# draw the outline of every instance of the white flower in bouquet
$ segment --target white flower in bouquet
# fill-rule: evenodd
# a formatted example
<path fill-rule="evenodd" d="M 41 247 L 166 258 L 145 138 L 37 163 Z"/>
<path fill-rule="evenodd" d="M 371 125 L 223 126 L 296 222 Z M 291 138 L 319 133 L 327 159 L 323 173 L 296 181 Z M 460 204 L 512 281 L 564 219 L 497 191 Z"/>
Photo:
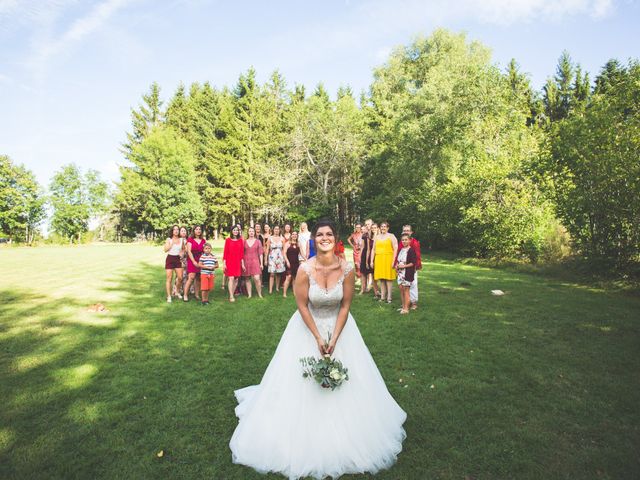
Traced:
<path fill-rule="evenodd" d="M 339 360 L 332 359 L 330 355 L 325 354 L 321 358 L 309 357 L 300 358 L 299 360 L 303 366 L 302 378 L 313 378 L 323 388 L 329 388 L 332 390 L 342 385 L 343 382 L 349 379 L 348 374 L 348 369 L 344 367 Z"/>

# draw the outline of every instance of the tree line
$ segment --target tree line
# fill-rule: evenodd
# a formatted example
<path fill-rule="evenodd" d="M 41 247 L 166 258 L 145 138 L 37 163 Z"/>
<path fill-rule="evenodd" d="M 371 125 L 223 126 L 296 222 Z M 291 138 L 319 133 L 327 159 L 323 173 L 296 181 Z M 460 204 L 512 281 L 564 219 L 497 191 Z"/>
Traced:
<path fill-rule="evenodd" d="M 433 248 L 455 250 L 478 256 L 519 257 L 536 261 L 561 257 L 569 252 L 624 267 L 637 262 L 640 254 L 640 67 L 637 60 L 607 62 L 593 80 L 565 51 L 560 57 L 556 72 L 538 92 L 513 60 L 503 72 L 492 62 L 488 48 L 459 34 L 441 30 L 394 50 L 384 64 L 375 70 L 369 91 L 356 96 L 347 86 L 339 89 L 333 100 L 321 83 L 311 93 L 298 84 L 291 88 L 277 71 L 262 85 L 251 68 L 231 87 L 216 88 L 208 83 L 180 86 L 165 102 L 155 82 L 132 114 L 132 124 L 122 148 L 126 160 L 110 206 L 108 223 L 120 239 L 162 233 L 173 224 L 204 224 L 212 230 L 240 221 L 297 222 L 330 215 L 345 227 L 364 216 L 390 220 L 392 225 L 412 224 L 418 238 Z"/>

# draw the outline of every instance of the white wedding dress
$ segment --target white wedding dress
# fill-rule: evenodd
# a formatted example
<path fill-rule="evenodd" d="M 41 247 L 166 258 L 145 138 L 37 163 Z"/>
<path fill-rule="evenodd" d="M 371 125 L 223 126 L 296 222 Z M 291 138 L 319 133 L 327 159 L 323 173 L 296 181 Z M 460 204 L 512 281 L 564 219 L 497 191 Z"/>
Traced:
<path fill-rule="evenodd" d="M 233 462 L 249 466 L 260 472 L 279 472 L 292 479 L 308 476 L 317 478 L 334 477 L 350 473 L 375 472 L 393 465 L 406 435 L 402 426 L 407 416 L 390 394 L 350 313 L 332 356 L 342 361 L 349 374 L 349 380 L 333 391 L 321 388 L 313 379 L 303 378 L 299 358 L 310 356 L 319 357 L 317 343 L 297 310 L 289 322 L 259 385 L 250 386 L 234 392 L 239 403 L 235 410 L 239 422 L 230 442 Z M 349 264 L 344 264 L 342 279 L 333 288 L 325 290 L 316 283 L 307 263 L 301 263 L 310 278 L 309 295 L 309 308 L 321 335 L 326 338 L 333 330 L 343 295 L 343 281 L 351 268 Z"/>

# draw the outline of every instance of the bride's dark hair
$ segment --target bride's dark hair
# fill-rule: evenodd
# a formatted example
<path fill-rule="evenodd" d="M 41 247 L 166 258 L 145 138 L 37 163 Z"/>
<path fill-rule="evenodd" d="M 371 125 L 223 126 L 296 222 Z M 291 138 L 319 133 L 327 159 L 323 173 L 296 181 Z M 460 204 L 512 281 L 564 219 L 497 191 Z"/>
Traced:
<path fill-rule="evenodd" d="M 335 224 L 332 220 L 328 219 L 320 219 L 314 226 L 312 232 L 313 238 L 315 238 L 317 234 L 318 229 L 322 227 L 329 227 L 331 230 L 333 234 L 336 239 L 336 243 L 338 240 L 338 232 Z"/>

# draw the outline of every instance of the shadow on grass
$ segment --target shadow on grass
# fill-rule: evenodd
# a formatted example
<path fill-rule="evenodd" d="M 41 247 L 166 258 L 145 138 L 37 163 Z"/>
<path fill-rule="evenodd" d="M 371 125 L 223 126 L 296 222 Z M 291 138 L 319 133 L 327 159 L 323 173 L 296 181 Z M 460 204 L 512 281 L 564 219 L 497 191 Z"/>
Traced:
<path fill-rule="evenodd" d="M 2 406 L 0 410 L 0 478 L 249 478 L 253 473 L 231 463 L 227 444 L 235 425 L 233 389 L 258 381 L 271 353 L 275 347 L 282 325 L 267 321 L 257 336 L 247 335 L 248 305 L 229 315 L 218 294 L 211 308 L 204 308 L 196 302 L 163 304 L 163 270 L 157 266 L 139 265 L 122 278 L 112 278 L 106 290 L 119 292 L 119 300 L 106 305 L 108 312 L 88 312 L 87 305 L 70 298 L 53 299 L 23 291 L 0 291 L 0 375 L 2 386 Z M 248 354 L 260 359 L 244 368 Z"/>
<path fill-rule="evenodd" d="M 408 413 L 407 440 L 397 466 L 375 478 L 464 478 L 465 474 L 485 478 L 591 478 L 600 470 L 602 478 L 630 478 L 640 470 L 634 454 L 639 443 L 637 403 L 640 399 L 638 383 L 638 302 L 535 277 L 435 260 L 427 263 L 420 275 L 421 309 L 401 319 L 393 305 L 380 304 L 367 297 L 356 297 L 352 310 L 365 339 L 394 397 Z M 3 395 L 0 410 L 0 478 L 266 478 L 250 469 L 232 464 L 227 444 L 235 426 L 233 389 L 258 382 L 295 307 L 293 298 L 241 299 L 231 306 L 217 289 L 212 305 L 204 307 L 195 302 L 165 304 L 163 268 L 141 263 L 124 276 L 111 278 L 105 290 L 118 296 L 105 313 L 87 312 L 87 306 L 71 298 L 53 299 L 23 291 L 0 291 L 0 377 Z M 489 292 L 499 287 L 508 293 L 503 297 L 492 297 Z"/>

